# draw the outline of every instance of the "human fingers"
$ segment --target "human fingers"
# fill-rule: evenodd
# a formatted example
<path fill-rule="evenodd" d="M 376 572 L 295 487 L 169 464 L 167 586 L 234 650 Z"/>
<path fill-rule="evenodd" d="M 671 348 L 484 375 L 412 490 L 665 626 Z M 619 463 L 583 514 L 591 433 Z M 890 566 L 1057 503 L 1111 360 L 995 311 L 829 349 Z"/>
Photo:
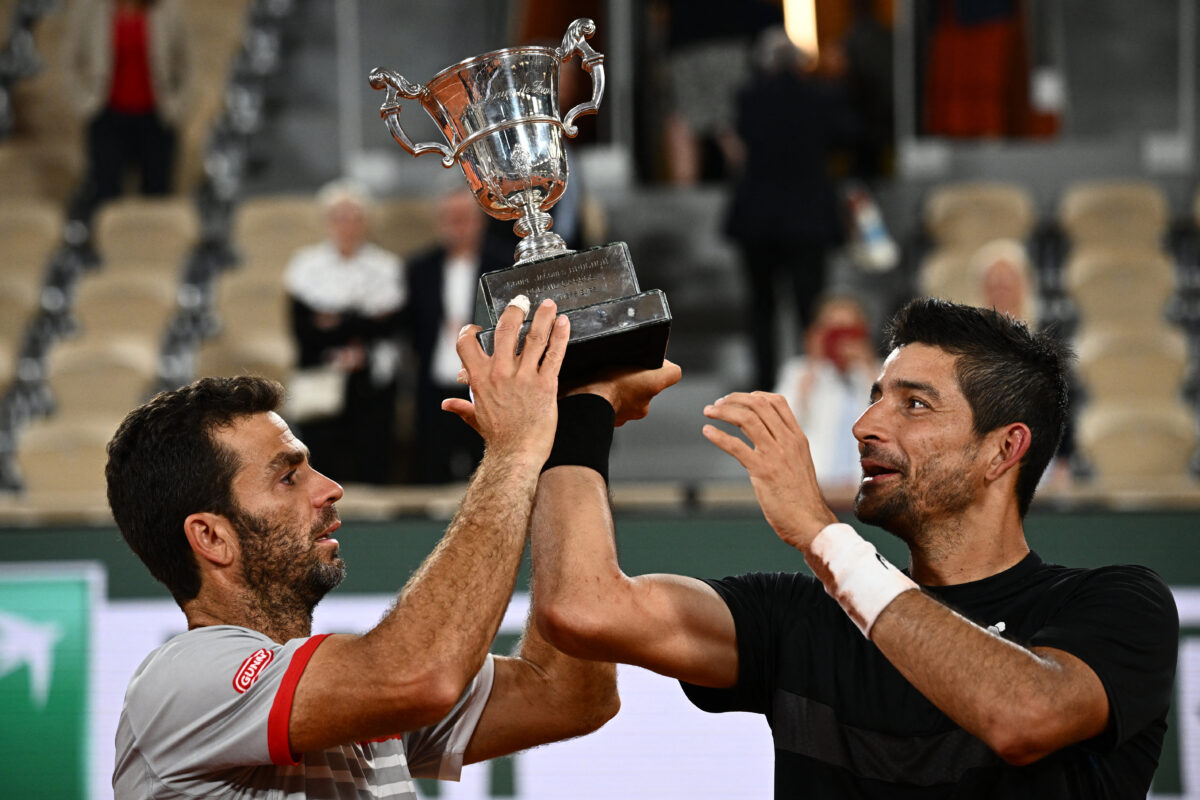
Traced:
<path fill-rule="evenodd" d="M 736 393 L 724 397 L 705 407 L 703 412 L 706 417 L 734 425 L 757 447 L 775 438 L 763 414 L 764 407 L 761 401 L 752 395 Z M 775 412 L 767 407 L 768 416 L 775 417 Z"/>
<path fill-rule="evenodd" d="M 493 358 L 503 363 L 511 363 L 516 357 L 516 349 L 519 338 L 520 329 L 528 314 L 530 307 L 530 302 L 527 296 L 520 294 L 511 299 L 499 317 L 495 330 Z"/>
<path fill-rule="evenodd" d="M 479 325 L 469 324 L 464 326 L 460 329 L 456 343 L 456 351 L 463 366 L 459 373 L 461 378 L 463 372 L 470 374 L 483 374 L 485 366 L 489 359 L 478 340 L 477 334 L 481 329 Z"/>
<path fill-rule="evenodd" d="M 753 449 L 743 440 L 711 424 L 707 424 L 702 427 L 702 435 L 719 448 L 736 459 L 743 467 L 749 470 L 754 453 Z"/>
<path fill-rule="evenodd" d="M 540 362 L 546 351 L 554 321 L 556 306 L 552 299 L 547 298 L 543 300 L 535 311 L 525 336 L 522 350 L 519 360 L 518 370 L 527 373 L 536 373 Z"/>
<path fill-rule="evenodd" d="M 455 414 L 461 418 L 465 422 L 478 432 L 481 432 L 477 423 L 474 404 L 465 399 L 453 397 L 444 399 L 441 404 L 442 410 Z"/>
<path fill-rule="evenodd" d="M 570 320 L 565 314 L 555 317 L 553 326 L 544 356 L 538 370 L 544 375 L 553 375 L 556 380 L 562 363 L 564 359 L 570 335 Z"/>

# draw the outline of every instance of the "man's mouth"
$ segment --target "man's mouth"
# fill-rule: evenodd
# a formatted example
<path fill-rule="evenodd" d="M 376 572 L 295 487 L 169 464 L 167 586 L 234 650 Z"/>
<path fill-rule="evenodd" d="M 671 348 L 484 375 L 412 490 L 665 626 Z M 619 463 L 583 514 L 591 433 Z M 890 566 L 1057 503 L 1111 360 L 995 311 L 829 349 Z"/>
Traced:
<path fill-rule="evenodd" d="M 316 542 L 321 543 L 330 543 L 334 545 L 338 545 L 338 540 L 332 537 L 332 534 L 340 528 L 341 524 L 340 520 L 334 520 L 332 524 L 316 539 Z"/>
<path fill-rule="evenodd" d="M 871 483 L 890 478 L 897 477 L 901 474 L 899 470 L 892 466 L 883 462 L 868 459 L 864 459 L 860 462 L 863 474 L 863 483 Z"/>

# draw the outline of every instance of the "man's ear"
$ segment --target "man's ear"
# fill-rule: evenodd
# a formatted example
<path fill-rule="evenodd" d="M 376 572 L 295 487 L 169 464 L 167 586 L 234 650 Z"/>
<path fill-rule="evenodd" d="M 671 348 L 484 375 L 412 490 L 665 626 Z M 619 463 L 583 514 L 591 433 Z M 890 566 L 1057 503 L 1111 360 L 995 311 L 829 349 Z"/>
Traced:
<path fill-rule="evenodd" d="M 206 562 L 216 567 L 229 566 L 235 559 L 239 551 L 238 542 L 232 527 L 224 516 L 209 512 L 199 512 L 189 515 L 184 522 L 184 530 L 190 545 L 197 558 L 202 564 Z"/>
<path fill-rule="evenodd" d="M 1030 447 L 1031 441 L 1031 430 L 1023 423 L 1012 423 L 992 432 L 987 440 L 992 449 L 992 454 L 985 477 L 990 481 L 998 480 L 1010 470 L 1016 468 Z"/>

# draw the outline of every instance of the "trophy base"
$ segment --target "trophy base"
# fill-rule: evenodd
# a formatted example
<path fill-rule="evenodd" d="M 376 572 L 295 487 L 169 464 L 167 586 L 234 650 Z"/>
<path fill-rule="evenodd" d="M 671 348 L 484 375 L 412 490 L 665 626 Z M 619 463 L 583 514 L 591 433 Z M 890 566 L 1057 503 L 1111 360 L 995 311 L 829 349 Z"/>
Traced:
<path fill-rule="evenodd" d="M 572 326 L 567 349 L 559 375 L 566 380 L 587 379 L 614 368 L 656 368 L 662 366 L 669 337 L 671 318 L 665 295 L 660 290 L 652 290 L 618 298 L 564 311 Z M 495 328 L 480 331 L 478 338 L 485 352 L 493 355 Z M 521 351 L 530 324 L 527 320 L 521 327 L 518 339 L 517 352 Z"/>

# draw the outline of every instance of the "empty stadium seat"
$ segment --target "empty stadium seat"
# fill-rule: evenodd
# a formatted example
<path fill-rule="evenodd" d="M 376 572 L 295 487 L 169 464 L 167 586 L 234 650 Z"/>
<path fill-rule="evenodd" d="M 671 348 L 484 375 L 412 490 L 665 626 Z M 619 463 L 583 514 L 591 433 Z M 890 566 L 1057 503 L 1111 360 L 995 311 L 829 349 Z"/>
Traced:
<path fill-rule="evenodd" d="M 97 419 L 81 420 L 53 418 L 35 422 L 21 433 L 16 451 L 16 459 L 27 496 L 35 501 L 40 497 L 50 500 L 87 494 L 103 495 L 106 488 L 104 469 L 107 462 L 106 445 L 116 429 L 121 417 L 104 420 Z"/>
<path fill-rule="evenodd" d="M 1097 481 L 1102 485 L 1112 487 L 1139 487 L 1151 481 L 1156 488 L 1165 488 L 1174 483 L 1188 483 L 1188 467 L 1196 446 L 1195 421 L 1186 407 L 1179 403 L 1132 404 L 1125 401 L 1090 405 L 1080 414 L 1077 439 L 1081 450 L 1094 468 Z"/>
<path fill-rule="evenodd" d="M 1113 241 L 1126 243 L 1135 242 L 1159 245 L 1166 231 L 1169 218 L 1168 205 L 1163 192 L 1154 182 L 1131 180 L 1127 181 L 1091 181 L 1076 183 L 1067 189 L 1060 202 L 1058 214 L 1062 228 L 1073 242 Z"/>
<path fill-rule="evenodd" d="M 157 344 L 138 339 L 106 338 L 98 341 L 85 339 L 60 343 L 51 349 L 47 362 L 47 378 L 57 404 L 54 417 L 79 419 L 120 418 L 145 399 L 153 387 L 157 373 L 158 351 Z"/>
<path fill-rule="evenodd" d="M 82 335 L 88 338 L 116 336 L 133 336 L 155 344 L 160 342 L 170 319 L 177 308 L 175 280 L 164 275 L 130 273 L 90 275 L 79 283 L 74 303 L 74 315 L 80 324 Z"/>
<path fill-rule="evenodd" d="M 1131 319 L 1158 322 L 1175 288 L 1173 266 L 1165 254 L 1155 246 L 1123 243 L 1094 243 L 1073 249 L 1066 266 L 1066 286 L 1086 325 L 1107 320 Z"/>
<path fill-rule="evenodd" d="M 1163 324 L 1157 327 L 1147 326 L 1121 328 L 1111 325 L 1081 332 L 1076 341 L 1079 371 L 1092 402 L 1124 401 L 1129 402 L 1157 398 L 1165 402 L 1179 399 L 1187 370 L 1187 340 L 1182 332 Z"/>
<path fill-rule="evenodd" d="M 1011 238 L 1023 240 L 1030 234 L 1036 221 L 1036 208 L 1030 192 L 1019 185 L 1000 182 L 979 181 L 948 184 L 937 187 L 930 194 L 924 206 L 924 219 L 926 228 L 934 240 L 942 244 L 977 245 L 994 238 Z"/>
<path fill-rule="evenodd" d="M 197 241 L 199 233 L 198 217 L 191 201 L 183 198 L 158 198 L 124 197 L 107 202 L 97 211 L 95 226 L 95 245 L 106 268 L 122 269 L 124 264 L 154 264 L 177 268 Z"/>

